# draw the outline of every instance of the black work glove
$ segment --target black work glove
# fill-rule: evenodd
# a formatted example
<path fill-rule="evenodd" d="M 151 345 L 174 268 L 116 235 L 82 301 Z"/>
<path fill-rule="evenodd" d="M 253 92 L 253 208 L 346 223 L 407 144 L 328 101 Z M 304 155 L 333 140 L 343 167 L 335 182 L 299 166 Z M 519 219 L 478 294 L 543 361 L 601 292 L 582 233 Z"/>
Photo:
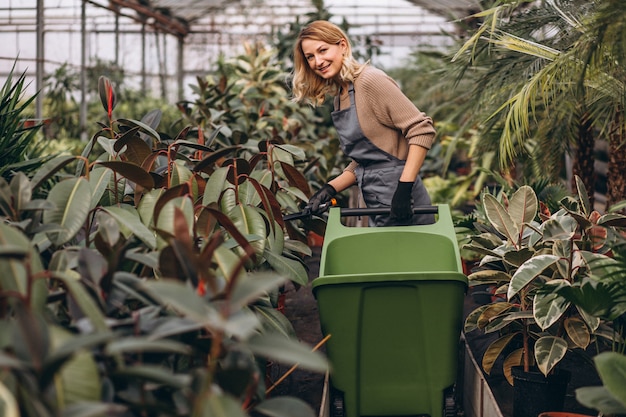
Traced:
<path fill-rule="evenodd" d="M 330 184 L 326 184 L 315 193 L 313 194 L 308 203 L 304 210 L 312 214 L 320 214 L 321 210 L 320 211 L 320 206 L 326 203 L 329 203 L 333 197 L 338 193 Z"/>
<path fill-rule="evenodd" d="M 390 222 L 394 222 L 396 224 L 410 224 L 413 214 L 412 194 L 413 182 L 405 182 L 399 181 L 391 203 Z"/>

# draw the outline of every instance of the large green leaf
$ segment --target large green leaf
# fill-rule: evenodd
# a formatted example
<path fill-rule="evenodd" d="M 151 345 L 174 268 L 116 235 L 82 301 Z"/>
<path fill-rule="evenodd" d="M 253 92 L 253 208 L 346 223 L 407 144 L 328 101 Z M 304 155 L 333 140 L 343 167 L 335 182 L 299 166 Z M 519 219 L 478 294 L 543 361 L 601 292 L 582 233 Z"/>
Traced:
<path fill-rule="evenodd" d="M 228 177 L 228 167 L 223 167 L 215 170 L 211 175 L 208 180 L 204 189 L 204 194 L 202 197 L 202 205 L 207 206 L 212 203 L 216 203 L 220 201 L 220 198 L 225 187 L 227 186 L 226 177 Z"/>
<path fill-rule="evenodd" d="M 241 276 L 237 281 L 232 291 L 229 302 L 231 310 L 235 311 L 255 301 L 263 295 L 270 291 L 275 289 L 286 281 L 286 277 L 276 273 L 268 272 L 257 272 L 245 276 Z"/>
<path fill-rule="evenodd" d="M 504 350 L 519 333 L 511 333 L 499 338 L 491 343 L 487 348 L 483 356 L 482 362 L 482 366 L 485 373 L 489 375 L 497 358 L 501 355 Z"/>
<path fill-rule="evenodd" d="M 85 402 L 70 405 L 61 411 L 60 417 L 96 417 L 120 415 L 127 410 L 126 406 L 119 404 L 95 402 Z"/>
<path fill-rule="evenodd" d="M 91 209 L 95 208 L 98 204 L 102 198 L 111 180 L 113 173 L 113 171 L 107 168 L 101 167 L 97 167 L 90 172 L 89 181 L 91 188 Z"/>
<path fill-rule="evenodd" d="M 626 405 L 622 403 L 616 398 L 603 386 L 593 386 L 589 387 L 582 387 L 575 390 L 576 400 L 584 406 L 589 408 L 598 410 L 605 415 L 621 415 L 626 414 Z"/>
<path fill-rule="evenodd" d="M 191 415 L 201 417 L 248 417 L 248 414 L 243 410 L 239 401 L 227 394 L 215 392 L 210 395 L 201 395 L 202 401 L 198 402 L 196 406 L 198 408 Z"/>
<path fill-rule="evenodd" d="M 27 205 L 31 201 L 32 193 L 31 184 L 27 176 L 23 172 L 18 172 L 11 180 L 10 185 L 13 207 L 16 211 L 21 212 Z"/>
<path fill-rule="evenodd" d="M 109 355 L 121 353 L 143 353 L 147 352 L 170 353 L 176 353 L 184 355 L 188 355 L 192 352 L 190 346 L 180 342 L 166 339 L 152 340 L 146 337 L 139 337 L 135 336 L 119 339 L 111 342 L 107 344 L 105 351 Z"/>
<path fill-rule="evenodd" d="M 299 261 L 294 259 L 290 259 L 284 256 L 275 254 L 268 250 L 264 250 L 264 256 L 265 258 L 275 271 L 282 276 L 286 277 L 298 284 L 304 286 L 308 284 L 308 274 L 304 265 Z"/>
<path fill-rule="evenodd" d="M 138 212 L 141 219 L 144 225 L 150 227 L 154 226 L 154 211 L 159 199 L 163 194 L 166 190 L 159 188 L 150 191 L 144 194 L 138 206 Z"/>
<path fill-rule="evenodd" d="M 80 282 L 80 277 L 78 273 L 72 270 L 67 270 L 63 271 L 51 271 L 51 276 L 63 282 L 69 293 L 73 296 L 74 300 L 82 311 L 89 319 L 92 325 L 97 331 L 104 332 L 108 332 L 109 328 L 105 321 L 105 317 L 101 310 L 94 300 Z"/>
<path fill-rule="evenodd" d="M 463 329 L 464 333 L 468 333 L 472 331 L 476 330 L 480 328 L 478 322 L 483 313 L 483 312 L 490 306 L 486 304 L 478 307 L 468 314 L 465 320 Z"/>
<path fill-rule="evenodd" d="M 223 322 L 218 312 L 197 295 L 193 289 L 185 283 L 178 281 L 166 279 L 156 281 L 149 281 L 144 283 L 145 288 L 160 299 L 162 304 L 171 308 L 186 317 L 199 323 L 209 326 L 217 326 Z"/>
<path fill-rule="evenodd" d="M 111 169 L 130 181 L 131 181 L 139 185 L 148 190 L 154 189 L 155 185 L 153 177 L 144 169 L 140 166 L 130 162 L 113 160 L 111 161 L 102 161 L 96 163 Z"/>
<path fill-rule="evenodd" d="M 148 381 L 179 389 L 185 389 L 191 381 L 191 375 L 187 374 L 175 374 L 168 368 L 164 366 L 152 365 L 135 365 L 133 366 L 124 367 L 114 372 L 114 376 L 124 378 L 128 380 L 135 380 Z"/>
<path fill-rule="evenodd" d="M 517 244 L 519 239 L 519 229 L 504 206 L 493 196 L 489 194 L 484 194 L 483 199 L 483 204 L 487 218 L 495 229 L 500 233 L 505 236 L 508 241 L 514 244 Z"/>
<path fill-rule="evenodd" d="M 613 352 L 605 352 L 594 357 L 594 360 L 596 367 L 604 385 L 607 389 L 615 398 L 619 400 L 622 405 L 626 406 L 626 355 Z"/>
<path fill-rule="evenodd" d="M 31 182 L 32 189 L 35 190 L 47 180 L 53 176 L 57 172 L 64 168 L 67 165 L 77 159 L 75 156 L 60 155 L 43 164 L 32 177 Z M 81 175 L 85 173 L 80 173 L 77 175 Z"/>
<path fill-rule="evenodd" d="M 287 338 L 297 339 L 297 335 L 293 326 L 284 313 L 273 307 L 271 307 L 253 304 L 250 307 L 253 312 L 258 316 L 264 331 L 283 335 Z"/>
<path fill-rule="evenodd" d="M 470 285 L 474 286 L 475 285 L 505 282 L 509 282 L 511 278 L 509 274 L 503 271 L 491 269 L 486 269 L 484 270 L 480 270 L 469 275 L 468 276 L 468 280 L 470 281 Z"/>
<path fill-rule="evenodd" d="M 567 342 L 563 338 L 552 336 L 545 336 L 538 339 L 535 343 L 534 347 L 535 357 L 539 369 L 546 377 L 550 372 L 563 358 L 567 352 L 568 348 Z"/>
<path fill-rule="evenodd" d="M 43 268 L 39 254 L 31 245 L 31 243 L 25 235 L 17 229 L 4 223 L 0 223 L 0 257 L 0 288 L 6 292 L 14 291 L 25 296 L 29 295 L 32 307 L 38 310 L 45 307 L 48 290 L 45 281 L 41 279 L 35 280 L 29 284 L 29 280 L 33 279 L 33 275 L 41 272 Z M 27 294 L 30 287 L 31 293 Z M 28 269 L 26 267 L 28 261 Z"/>
<path fill-rule="evenodd" d="M 527 261 L 519 267 L 512 277 L 507 295 L 507 298 L 510 300 L 521 290 L 525 287 L 541 274 L 544 270 L 558 261 L 559 257 L 553 255 L 549 255 L 539 255 L 532 258 Z"/>
<path fill-rule="evenodd" d="M 171 200 L 166 203 L 161 210 L 156 221 L 156 228 L 175 236 L 175 223 L 174 218 L 176 209 L 180 209 L 184 217 L 189 228 L 189 235 L 193 236 L 193 227 L 195 220 L 193 202 L 190 197 L 187 196 L 183 197 L 178 197 Z"/>
<path fill-rule="evenodd" d="M 3 417 L 20 417 L 19 408 L 17 402 L 15 398 L 9 389 L 0 381 L 0 408 L 3 412 Z"/>
<path fill-rule="evenodd" d="M 292 397 L 281 396 L 268 399 L 262 402 L 255 407 L 254 410 L 268 417 L 292 417 L 296 416 L 301 417 L 315 417 L 317 415 L 310 405 L 301 399 Z"/>
<path fill-rule="evenodd" d="M 101 397 L 102 389 L 102 385 L 99 368 L 90 350 L 86 350 L 82 349 L 78 350 L 74 349 L 69 360 L 65 361 L 63 366 L 54 378 L 55 398 L 57 406 L 62 409 L 67 405 L 79 403 L 87 401 L 98 401 Z M 74 336 L 66 330 L 56 326 L 51 326 L 50 331 L 53 350 L 70 341 Z"/>
<path fill-rule="evenodd" d="M 171 165 L 170 187 L 178 185 L 183 184 L 189 181 L 189 179 L 193 177 L 193 173 L 190 169 L 186 167 L 184 161 L 177 160 Z"/>
<path fill-rule="evenodd" d="M 321 373 L 326 372 L 330 366 L 324 355 L 317 351 L 312 351 L 312 348 L 301 342 L 290 339 L 286 339 L 282 336 L 268 333 L 264 333 L 256 336 L 247 341 L 245 347 L 249 349 L 256 355 L 282 363 L 291 364 L 298 364 L 300 368 Z"/>
<path fill-rule="evenodd" d="M 259 212 L 257 208 L 242 204 L 238 204 L 233 209 L 228 212 L 228 216 L 232 221 L 239 232 L 243 235 L 247 236 L 257 256 L 262 256 L 265 248 L 267 230 L 265 221 L 263 217 Z"/>
<path fill-rule="evenodd" d="M 513 194 L 509 202 L 508 211 L 518 230 L 521 230 L 524 224 L 532 222 L 537 214 L 538 208 L 538 202 L 536 194 L 530 186 L 523 185 Z"/>
<path fill-rule="evenodd" d="M 48 237 L 53 244 L 57 246 L 63 245 L 73 238 L 79 232 L 86 222 L 91 207 L 91 187 L 88 181 L 83 178 L 70 178 L 56 184 L 51 190 L 48 196 L 47 200 L 55 204 L 55 210 L 48 210 L 44 212 L 43 220 L 45 224 L 55 224 L 61 226 L 62 231 L 48 233 Z"/>
<path fill-rule="evenodd" d="M 545 330 L 560 319 L 570 306 L 570 302 L 555 292 L 543 292 L 544 291 L 535 295 L 533 303 L 533 315 L 535 320 L 542 330 Z M 547 284 L 552 287 L 554 283 Z M 563 280 L 558 281 L 564 281 L 567 285 L 567 281 Z"/>
<path fill-rule="evenodd" d="M 144 225 L 136 209 L 129 205 L 123 204 L 119 206 L 115 206 L 103 207 L 102 210 L 111 215 L 115 219 L 126 238 L 128 238 L 132 235 L 136 236 L 139 239 L 150 249 L 156 249 L 157 244 L 155 234 Z"/>
<path fill-rule="evenodd" d="M 574 344 L 579 347 L 583 349 L 587 348 L 591 340 L 591 335 L 589 329 L 583 320 L 579 318 L 575 317 L 568 317 L 564 322 L 564 326 L 567 334 Z"/>

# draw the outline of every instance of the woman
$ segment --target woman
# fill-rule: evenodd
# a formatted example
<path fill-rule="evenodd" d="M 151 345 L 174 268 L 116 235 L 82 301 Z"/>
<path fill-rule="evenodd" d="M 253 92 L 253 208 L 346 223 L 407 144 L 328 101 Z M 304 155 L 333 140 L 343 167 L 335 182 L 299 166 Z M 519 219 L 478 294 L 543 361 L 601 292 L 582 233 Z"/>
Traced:
<path fill-rule="evenodd" d="M 329 202 L 334 195 L 358 183 L 367 207 L 391 207 L 390 215 L 372 216 L 375 226 L 390 225 L 425 224 L 434 222 L 434 215 L 413 215 L 412 205 L 431 205 L 430 199 L 419 175 L 419 171 L 434 140 L 435 134 L 432 120 L 423 113 L 404 95 L 395 82 L 382 71 L 368 64 L 360 64 L 353 58 L 349 39 L 339 27 L 327 21 L 314 21 L 302 29 L 294 47 L 293 93 L 296 101 L 319 105 L 323 103 L 327 94 L 334 96 L 333 123 L 339 135 L 342 151 L 353 160 L 340 175 L 330 181 L 311 197 L 307 208 L 313 213 L 319 213 L 320 205 Z"/>

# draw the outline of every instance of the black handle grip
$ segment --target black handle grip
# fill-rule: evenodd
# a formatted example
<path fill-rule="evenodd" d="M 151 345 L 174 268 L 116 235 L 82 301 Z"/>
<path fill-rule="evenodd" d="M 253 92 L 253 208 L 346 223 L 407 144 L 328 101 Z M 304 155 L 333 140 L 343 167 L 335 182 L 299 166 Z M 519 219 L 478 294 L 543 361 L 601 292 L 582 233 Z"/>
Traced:
<path fill-rule="evenodd" d="M 357 216 L 368 216 L 389 214 L 392 208 L 340 208 L 340 214 L 342 217 Z M 413 214 L 438 214 L 438 206 L 429 205 L 431 206 L 417 206 L 413 208 Z M 283 217 L 284 221 L 289 221 L 312 216 L 311 212 L 305 211 L 288 215 Z M 325 204 L 319 207 L 325 209 L 330 207 L 330 204 Z"/>
<path fill-rule="evenodd" d="M 389 214 L 392 208 L 341 208 L 340 211 L 341 216 L 367 216 Z M 413 214 L 438 214 L 438 206 L 429 205 L 431 206 L 417 206 L 413 208 Z"/>

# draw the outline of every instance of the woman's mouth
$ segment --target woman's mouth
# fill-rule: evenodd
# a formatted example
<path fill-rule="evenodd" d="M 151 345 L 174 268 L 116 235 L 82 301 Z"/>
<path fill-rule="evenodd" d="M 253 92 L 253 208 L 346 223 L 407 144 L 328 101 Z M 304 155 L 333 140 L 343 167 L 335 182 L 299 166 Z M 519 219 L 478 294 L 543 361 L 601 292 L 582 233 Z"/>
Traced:
<path fill-rule="evenodd" d="M 330 64 L 329 64 L 327 65 L 326 65 L 322 67 L 318 68 L 318 71 L 324 73 L 322 72 L 326 72 L 326 70 L 330 68 Z"/>

